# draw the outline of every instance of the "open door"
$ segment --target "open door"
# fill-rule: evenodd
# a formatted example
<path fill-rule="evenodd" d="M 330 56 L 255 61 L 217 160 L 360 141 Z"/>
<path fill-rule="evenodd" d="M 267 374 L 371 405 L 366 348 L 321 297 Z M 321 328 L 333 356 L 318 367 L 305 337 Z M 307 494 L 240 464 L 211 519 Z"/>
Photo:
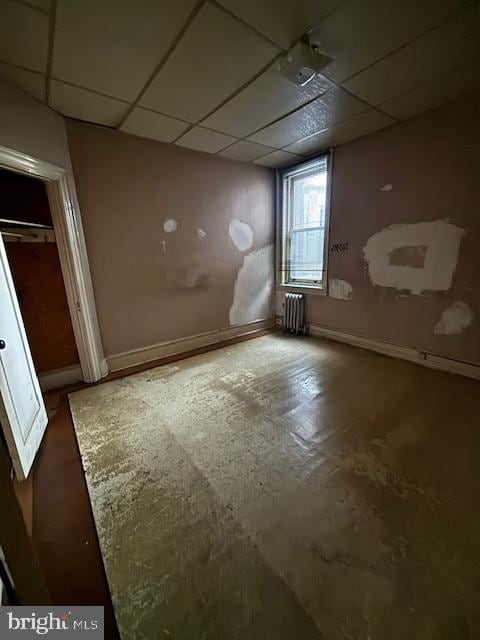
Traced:
<path fill-rule="evenodd" d="M 3 241 L 0 235 L 0 419 L 14 467 L 17 478 L 22 479 L 27 477 L 41 442 L 47 423 L 47 416 L 41 392 L 31 356 L 4 247 Z"/>

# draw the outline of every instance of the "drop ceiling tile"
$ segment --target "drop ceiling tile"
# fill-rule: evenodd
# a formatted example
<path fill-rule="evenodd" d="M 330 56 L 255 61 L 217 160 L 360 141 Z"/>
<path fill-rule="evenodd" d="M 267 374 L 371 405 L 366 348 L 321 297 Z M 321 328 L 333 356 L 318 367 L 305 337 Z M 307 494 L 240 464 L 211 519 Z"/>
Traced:
<path fill-rule="evenodd" d="M 248 162 L 265 155 L 274 150 L 269 147 L 248 141 L 243 140 L 236 143 L 220 152 L 220 155 L 227 158 L 235 160 Z"/>
<path fill-rule="evenodd" d="M 172 142 L 184 131 L 188 128 L 189 124 L 173 118 L 137 107 L 136 107 L 121 126 L 121 130 L 128 133 L 139 136 L 165 142 Z"/>
<path fill-rule="evenodd" d="M 480 57 L 480 4 L 476 3 L 473 7 L 447 22 L 442 26 L 426 34 L 350 79 L 344 85 L 347 89 L 371 103 L 377 105 L 472 62 Z"/>
<path fill-rule="evenodd" d="M 384 115 L 372 109 L 370 109 L 336 126 L 332 127 L 290 145 L 285 149 L 291 152 L 308 155 L 326 148 L 344 143 L 351 140 L 364 136 L 391 125 L 395 123 L 394 119 Z"/>
<path fill-rule="evenodd" d="M 254 161 L 254 163 L 264 166 L 275 168 L 286 166 L 293 164 L 298 161 L 302 160 L 301 156 L 285 151 L 281 150 L 277 150 L 269 154 Z"/>
<path fill-rule="evenodd" d="M 197 126 L 186 132 L 175 144 L 200 151 L 215 153 L 221 150 L 236 141 L 235 138 L 207 129 Z"/>
<path fill-rule="evenodd" d="M 49 20 L 47 15 L 28 6 L 11 0 L 1 0 L 0 5 L 0 58 L 5 62 L 12 63 L 35 71 L 46 72 L 49 29 Z"/>
<path fill-rule="evenodd" d="M 219 131 L 240 137 L 245 137 L 304 104 L 317 96 L 323 95 L 332 86 L 331 82 L 322 76 L 318 76 L 304 87 L 300 87 L 280 76 L 274 65 L 256 80 L 205 120 L 202 124 Z"/>
<path fill-rule="evenodd" d="M 36 73 L 15 67 L 0 62 L 0 74 L 10 79 L 13 83 L 38 100 L 43 101 L 45 96 L 45 76 L 39 73 Z"/>
<path fill-rule="evenodd" d="M 222 5 L 269 38 L 280 46 L 287 49 L 322 19 L 343 2 L 341 0 L 236 0 L 218 0 Z"/>
<path fill-rule="evenodd" d="M 193 7 L 195 0 L 177 0 L 173 2 L 160 2 L 156 0 L 80 0 L 58 0 L 52 73 L 55 77 L 128 101 L 134 100 L 181 28 Z"/>
<path fill-rule="evenodd" d="M 296 141 L 323 130 L 351 117 L 367 109 L 364 103 L 351 96 L 339 87 L 335 87 L 324 95 L 311 103 L 251 136 L 248 139 L 271 147 L 279 148 L 284 147 Z"/>
<path fill-rule="evenodd" d="M 191 122 L 196 122 L 205 116 L 243 84 L 250 79 L 276 55 L 277 50 L 245 26 L 217 7 L 206 3 L 195 19 L 165 65 L 159 72 L 141 100 L 139 104 Z"/>
<path fill-rule="evenodd" d="M 113 127 L 117 126 L 128 109 L 129 105 L 114 99 L 94 93 L 84 89 L 72 86 L 52 79 L 50 87 L 50 98 L 49 103 L 51 107 L 66 116 L 94 123 Z"/>
<path fill-rule="evenodd" d="M 480 87 L 480 61 L 466 66 L 436 80 L 428 83 L 390 100 L 381 105 L 382 110 L 400 119 L 407 119 L 415 115 L 440 106 L 457 99 Z"/>
<path fill-rule="evenodd" d="M 318 44 L 321 50 L 333 57 L 333 62 L 322 72 L 327 76 L 339 82 L 367 67 L 386 55 L 420 35 L 471 4 L 471 0 L 403 0 L 354 0 L 344 3 L 334 12 L 320 22 L 310 35 L 311 41 Z"/>

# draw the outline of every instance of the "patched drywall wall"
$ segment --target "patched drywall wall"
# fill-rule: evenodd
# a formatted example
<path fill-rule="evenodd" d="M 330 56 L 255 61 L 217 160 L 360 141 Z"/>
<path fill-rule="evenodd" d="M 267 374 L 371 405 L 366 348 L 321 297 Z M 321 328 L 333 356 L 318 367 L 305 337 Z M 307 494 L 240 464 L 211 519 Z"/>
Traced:
<path fill-rule="evenodd" d="M 169 219 L 164 222 L 163 227 L 164 231 L 167 233 L 171 233 L 177 230 L 177 221 L 173 219 Z"/>
<path fill-rule="evenodd" d="M 480 364 L 480 295 L 478 291 L 480 268 L 480 222 L 478 192 L 480 179 L 478 114 L 480 110 L 480 93 L 448 105 L 335 149 L 331 205 L 329 263 L 330 292 L 327 296 L 307 295 L 306 313 L 308 322 L 334 329 L 411 347 L 443 356 Z M 347 304 L 341 288 L 331 283 L 345 280 L 352 287 L 353 293 Z"/>
<path fill-rule="evenodd" d="M 233 302 L 229 312 L 229 320 L 231 325 L 239 325 L 246 324 L 255 320 L 271 318 L 273 314 L 272 299 L 274 279 L 272 268 L 274 260 L 274 245 L 270 244 L 245 256 L 235 282 Z"/>
<path fill-rule="evenodd" d="M 454 301 L 448 308 L 443 311 L 439 321 L 434 328 L 434 333 L 438 334 L 455 335 L 461 334 L 463 330 L 470 326 L 474 320 L 472 311 L 468 305 L 461 301 Z"/>
<path fill-rule="evenodd" d="M 460 243 L 464 230 L 443 220 L 411 224 L 396 224 L 380 231 L 370 237 L 363 250 L 368 266 L 370 280 L 375 285 L 405 290 L 417 295 L 430 291 L 448 291 L 452 285 L 452 280 L 457 264 Z"/>
<path fill-rule="evenodd" d="M 328 281 L 328 293 L 330 297 L 341 300 L 348 300 L 352 298 L 353 289 L 350 283 L 341 279 L 333 278 Z"/>
<path fill-rule="evenodd" d="M 237 249 L 243 252 L 248 250 L 252 247 L 254 240 L 254 235 L 253 230 L 250 225 L 235 218 L 230 223 L 228 231 L 231 240 Z"/>
<path fill-rule="evenodd" d="M 107 356 L 264 318 L 270 314 L 270 294 L 274 269 L 272 244 L 274 236 L 274 173 L 270 169 L 234 161 L 69 120 L 67 127 L 78 194 L 82 208 L 83 220 L 101 331 Z"/>

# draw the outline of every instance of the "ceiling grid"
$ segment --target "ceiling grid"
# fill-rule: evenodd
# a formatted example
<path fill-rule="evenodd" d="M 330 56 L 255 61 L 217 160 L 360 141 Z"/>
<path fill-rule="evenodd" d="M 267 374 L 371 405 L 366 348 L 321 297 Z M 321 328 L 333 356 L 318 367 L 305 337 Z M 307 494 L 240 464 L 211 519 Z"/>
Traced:
<path fill-rule="evenodd" d="M 64 115 L 138 135 L 220 155 L 235 160 L 278 167 L 315 151 L 360 137 L 457 98 L 480 87 L 480 2 L 476 0 L 403 0 L 295 0 L 179 0 L 174 4 L 152 0 L 101 0 L 83 0 L 78 4 L 66 0 L 2 0 L 0 7 L 0 73 Z M 276 73 L 274 61 L 306 34 L 333 60 L 311 84 L 300 88 Z"/>
<path fill-rule="evenodd" d="M 55 27 L 57 4 L 57 0 L 51 0 L 52 4 L 49 15 L 49 28 L 48 45 L 47 62 L 45 86 L 45 103 L 49 106 L 50 96 L 51 73 L 54 47 Z"/>

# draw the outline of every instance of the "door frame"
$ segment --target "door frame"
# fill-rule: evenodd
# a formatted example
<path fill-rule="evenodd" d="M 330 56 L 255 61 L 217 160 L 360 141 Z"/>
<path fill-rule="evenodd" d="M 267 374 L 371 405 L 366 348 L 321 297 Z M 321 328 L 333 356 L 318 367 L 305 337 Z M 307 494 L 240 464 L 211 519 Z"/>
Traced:
<path fill-rule="evenodd" d="M 83 376 L 85 382 L 94 382 L 105 376 L 109 371 L 104 355 L 97 317 L 88 259 L 79 208 L 76 199 L 74 188 L 70 183 L 68 170 L 0 145 L 0 167 L 18 173 L 35 177 L 45 182 L 50 208 L 69 309 Z"/>

